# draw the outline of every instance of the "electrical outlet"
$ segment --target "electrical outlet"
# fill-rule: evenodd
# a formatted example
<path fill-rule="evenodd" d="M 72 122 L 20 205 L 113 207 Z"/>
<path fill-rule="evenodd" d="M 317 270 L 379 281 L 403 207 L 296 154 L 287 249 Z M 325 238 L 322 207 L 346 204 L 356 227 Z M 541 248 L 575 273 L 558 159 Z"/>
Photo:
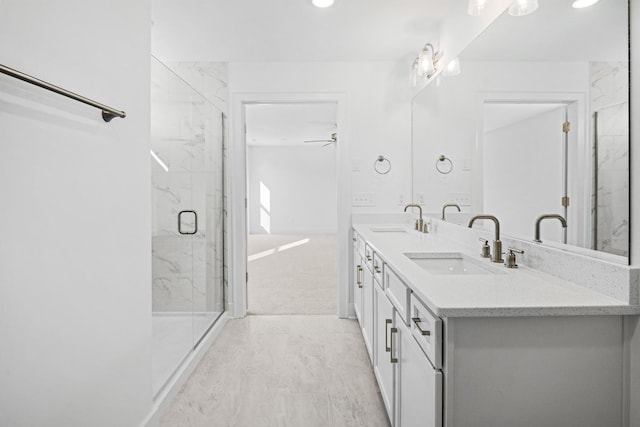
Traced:
<path fill-rule="evenodd" d="M 359 192 L 357 193 L 353 193 L 352 198 L 352 206 L 357 207 L 371 207 L 375 206 L 375 194 L 367 192 Z"/>
<path fill-rule="evenodd" d="M 471 204 L 471 197 L 470 193 L 449 193 L 448 196 L 448 201 L 452 203 L 455 203 L 461 206 L 470 206 Z"/>

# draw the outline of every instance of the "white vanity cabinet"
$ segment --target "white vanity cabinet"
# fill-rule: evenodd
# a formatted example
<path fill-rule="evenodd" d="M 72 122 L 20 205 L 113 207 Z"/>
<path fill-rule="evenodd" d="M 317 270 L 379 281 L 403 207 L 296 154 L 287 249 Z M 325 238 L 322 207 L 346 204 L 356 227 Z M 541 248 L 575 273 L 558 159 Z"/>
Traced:
<path fill-rule="evenodd" d="M 412 330 L 405 322 L 405 316 L 409 311 L 409 300 L 410 292 L 396 274 L 385 265 L 383 269 L 384 273 L 384 282 L 379 287 L 376 279 L 374 283 L 375 323 L 374 352 L 374 371 L 388 415 L 394 427 L 410 427 L 414 426 L 429 427 L 442 427 L 442 372 L 434 366 L 414 337 Z M 422 331 L 430 335 L 419 335 L 430 340 L 434 360 L 441 360 L 441 350 L 436 343 L 441 344 L 440 320 L 432 316 L 421 325 L 431 329 Z M 427 318 L 426 313 L 422 313 L 421 318 Z M 418 328 L 422 322 L 417 317 Z"/>
<path fill-rule="evenodd" d="M 361 324 L 363 336 L 371 361 L 373 362 L 374 316 L 374 288 L 375 286 L 373 273 L 371 269 L 371 263 L 365 263 L 363 270 L 362 297 L 362 301 Z"/>
<path fill-rule="evenodd" d="M 373 363 L 374 351 L 374 286 L 374 251 L 354 230 L 353 245 L 353 282 L 352 286 L 353 292 L 354 311 L 361 328 L 366 347 L 371 360 Z M 377 259 L 377 266 L 381 267 L 381 262 Z"/>
<path fill-rule="evenodd" d="M 375 374 L 392 427 L 498 427 L 531 426 L 593 427 L 623 426 L 625 364 L 623 315 L 597 315 L 559 314 L 549 315 L 507 315 L 496 310 L 496 315 L 475 315 L 476 306 L 460 309 L 452 317 L 434 315 L 443 308 L 433 308 L 433 300 L 422 298 L 417 280 L 408 284 L 407 272 L 395 271 L 393 253 L 389 256 L 376 240 L 374 244 L 362 241 L 363 251 L 354 250 L 354 268 L 361 267 L 355 278 L 354 290 L 360 292 L 355 301 L 365 343 L 372 359 Z M 441 280 L 435 274 L 419 278 L 423 281 Z"/>
<path fill-rule="evenodd" d="M 386 409 L 390 419 L 393 420 L 395 411 L 395 367 L 391 350 L 391 341 L 390 337 L 392 330 L 395 326 L 396 311 L 381 287 L 376 286 L 374 295 L 376 312 L 375 321 L 375 334 L 374 371 Z"/>
<path fill-rule="evenodd" d="M 357 320 L 362 326 L 362 301 L 363 279 L 364 273 L 363 268 L 365 268 L 360 254 L 356 248 L 354 248 L 353 255 L 354 259 L 353 266 L 353 285 L 352 287 L 353 291 L 354 309 Z"/>
<path fill-rule="evenodd" d="M 439 370 L 434 368 L 412 335 L 411 331 L 403 322 L 399 321 L 391 337 L 393 345 L 393 351 L 397 360 L 396 383 L 396 400 L 395 427 L 442 427 L 443 373 Z M 474 424 L 478 426 L 485 424 Z"/>

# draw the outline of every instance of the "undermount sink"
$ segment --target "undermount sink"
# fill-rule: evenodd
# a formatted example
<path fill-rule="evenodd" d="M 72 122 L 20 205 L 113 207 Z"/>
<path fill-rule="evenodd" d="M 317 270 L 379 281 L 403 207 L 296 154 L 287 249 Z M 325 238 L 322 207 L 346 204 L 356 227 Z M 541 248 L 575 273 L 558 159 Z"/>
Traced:
<path fill-rule="evenodd" d="M 405 233 L 408 231 L 404 228 L 398 227 L 372 227 L 371 230 L 372 232 L 381 233 Z"/>
<path fill-rule="evenodd" d="M 460 253 L 448 253 L 433 252 L 429 253 L 407 253 L 403 254 L 424 270 L 433 275 L 481 275 L 504 274 L 490 265 L 482 265 L 490 261 L 477 260 Z"/>

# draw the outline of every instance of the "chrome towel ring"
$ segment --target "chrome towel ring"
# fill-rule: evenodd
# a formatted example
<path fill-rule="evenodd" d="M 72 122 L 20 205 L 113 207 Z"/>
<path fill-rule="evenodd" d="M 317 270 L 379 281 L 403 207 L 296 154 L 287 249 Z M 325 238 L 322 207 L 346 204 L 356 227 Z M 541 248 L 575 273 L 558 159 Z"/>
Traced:
<path fill-rule="evenodd" d="M 387 174 L 391 169 L 391 163 L 388 159 L 381 155 L 380 154 L 374 162 L 374 170 L 379 174 Z"/>
<path fill-rule="evenodd" d="M 453 167 L 453 163 L 449 158 L 444 155 L 440 155 L 435 165 L 438 172 L 442 174 L 448 174 L 452 171 Z"/>

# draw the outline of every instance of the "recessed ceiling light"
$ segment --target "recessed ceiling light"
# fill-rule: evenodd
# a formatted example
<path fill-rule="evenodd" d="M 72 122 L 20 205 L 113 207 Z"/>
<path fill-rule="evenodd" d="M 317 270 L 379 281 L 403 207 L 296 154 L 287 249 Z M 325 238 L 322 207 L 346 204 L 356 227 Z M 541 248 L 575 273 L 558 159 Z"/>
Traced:
<path fill-rule="evenodd" d="M 573 1 L 572 6 L 574 8 L 585 8 L 593 5 L 599 1 L 600 0 L 577 0 Z"/>
<path fill-rule="evenodd" d="M 332 6 L 334 4 L 334 0 L 312 0 L 312 4 L 317 7 L 322 8 L 324 8 Z"/>

